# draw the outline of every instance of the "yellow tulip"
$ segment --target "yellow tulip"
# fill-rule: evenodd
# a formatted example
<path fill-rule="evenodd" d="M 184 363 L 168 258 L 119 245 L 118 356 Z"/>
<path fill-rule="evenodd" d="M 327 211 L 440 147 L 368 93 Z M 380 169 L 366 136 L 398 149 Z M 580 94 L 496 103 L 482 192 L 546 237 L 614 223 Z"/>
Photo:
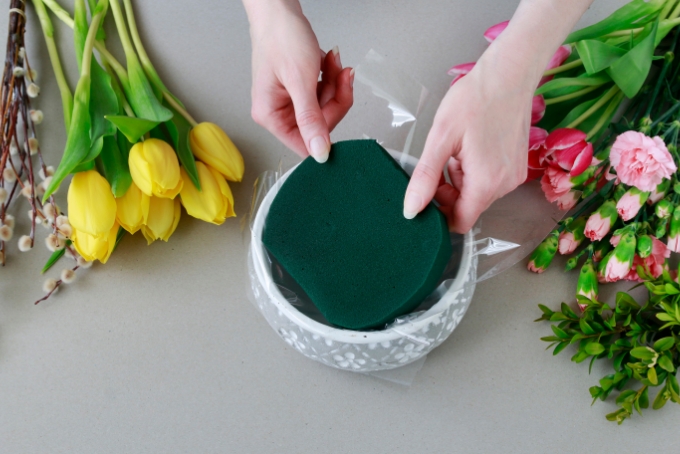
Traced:
<path fill-rule="evenodd" d="M 211 167 L 207 166 L 198 160 L 196 163 L 201 187 L 201 191 L 198 191 L 191 181 L 186 171 L 182 168 L 181 173 L 184 185 L 180 195 L 182 203 L 189 215 L 207 222 L 220 225 L 224 222 L 226 218 L 235 216 L 233 208 L 234 203 L 232 194 L 228 185 L 223 175 Z"/>
<path fill-rule="evenodd" d="M 190 132 L 190 143 L 193 154 L 199 159 L 224 175 L 227 180 L 237 182 L 241 181 L 244 173 L 244 165 L 243 158 L 239 151 L 228 136 L 220 127 L 215 124 L 207 122 L 203 122 L 194 127 Z"/>
<path fill-rule="evenodd" d="M 116 221 L 113 226 L 107 234 L 97 237 L 88 234 L 73 228 L 71 239 L 77 251 L 85 260 L 89 261 L 100 260 L 101 263 L 106 263 L 114 249 L 119 228 L 119 225 Z"/>
<path fill-rule="evenodd" d="M 98 238 L 108 235 L 116 219 L 116 202 L 109 184 L 106 179 L 94 170 L 76 173 L 73 177 L 67 194 L 69 221 L 73 229 Z"/>
<path fill-rule="evenodd" d="M 129 158 L 129 164 L 130 172 L 134 182 L 145 195 L 174 199 L 182 188 L 182 184 L 178 159 L 172 147 L 164 141 L 152 138 L 135 144 L 130 151 Z"/>
<path fill-rule="evenodd" d="M 167 198 L 151 197 L 150 200 L 148 218 L 147 223 L 140 228 L 149 245 L 157 239 L 160 239 L 167 242 L 169 238 L 175 230 L 179 222 L 181 211 L 181 206 L 179 198 L 173 200 Z"/>
<path fill-rule="evenodd" d="M 133 182 L 124 196 L 116 199 L 117 209 L 116 217 L 119 224 L 127 231 L 131 234 L 136 233 L 147 221 L 148 217 L 150 197 L 143 193 Z"/>

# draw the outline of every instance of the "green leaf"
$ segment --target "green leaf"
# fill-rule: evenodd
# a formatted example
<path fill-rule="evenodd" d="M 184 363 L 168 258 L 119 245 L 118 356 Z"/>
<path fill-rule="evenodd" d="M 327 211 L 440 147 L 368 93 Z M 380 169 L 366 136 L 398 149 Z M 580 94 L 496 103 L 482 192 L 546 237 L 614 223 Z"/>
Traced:
<path fill-rule="evenodd" d="M 576 43 L 576 47 L 585 67 L 587 74 L 591 75 L 606 69 L 626 53 L 625 49 L 607 44 L 597 40 L 584 40 Z"/>
<path fill-rule="evenodd" d="M 551 327 L 556 336 L 560 338 L 561 339 L 569 339 L 570 337 L 565 331 L 555 325 L 551 325 Z"/>
<path fill-rule="evenodd" d="M 565 303 L 563 302 L 561 305 L 561 310 L 563 314 L 573 319 L 577 319 L 578 317 L 574 311 Z"/>
<path fill-rule="evenodd" d="M 675 371 L 675 368 L 671 359 L 666 356 L 661 356 L 658 360 L 658 365 L 663 369 L 671 373 Z"/>
<path fill-rule="evenodd" d="M 565 348 L 569 345 L 569 342 L 560 342 L 555 348 L 553 352 L 553 355 L 557 355 L 558 354 Z"/>
<path fill-rule="evenodd" d="M 670 397 L 669 393 L 666 393 L 665 390 L 661 390 L 657 395 L 653 403 L 652 408 L 655 410 L 661 409 L 666 403 Z"/>
<path fill-rule="evenodd" d="M 172 119 L 164 124 L 168 132 L 172 139 L 173 144 L 181 164 L 184 168 L 196 188 L 200 191 L 201 187 L 195 160 L 190 143 L 190 132 L 192 128 L 191 124 L 171 106 L 168 104 L 164 105 L 174 113 Z"/>
<path fill-rule="evenodd" d="M 668 283 L 667 282 L 664 286 L 664 288 L 667 294 L 669 295 L 673 295 L 680 294 L 680 292 L 675 285 Z"/>
<path fill-rule="evenodd" d="M 672 337 L 665 337 L 660 339 L 659 339 L 654 343 L 653 347 L 655 351 L 662 352 L 670 349 L 674 346 L 675 342 L 674 338 Z"/>
<path fill-rule="evenodd" d="M 552 315 L 553 311 L 546 306 L 542 304 L 538 304 L 539 309 L 545 314 L 549 316 Z"/>
<path fill-rule="evenodd" d="M 585 319 L 586 318 L 581 318 L 579 322 L 579 325 L 584 334 L 588 335 L 592 335 L 595 334 L 595 330 L 589 325 Z"/>
<path fill-rule="evenodd" d="M 655 46 L 655 37 L 659 22 L 655 22 L 652 26 L 648 36 L 619 59 L 612 64 L 607 70 L 608 73 L 617 85 L 628 98 L 633 98 L 639 91 L 647 77 L 651 67 Z"/>
<path fill-rule="evenodd" d="M 53 252 L 42 269 L 40 274 L 44 274 L 47 271 L 64 255 L 66 251 L 66 247 L 64 247 Z M 70 240 L 67 240 L 65 245 L 70 247 L 71 242 Z"/>
<path fill-rule="evenodd" d="M 560 312 L 555 312 L 550 316 L 549 320 L 554 322 L 561 321 L 565 321 L 569 320 L 569 318 Z"/>
<path fill-rule="evenodd" d="M 136 143 L 145 134 L 150 131 L 161 122 L 141 118 L 137 118 L 119 115 L 107 115 L 106 119 L 116 126 L 120 132 L 124 134 L 127 139 L 132 143 Z"/>
<path fill-rule="evenodd" d="M 649 407 L 649 399 L 648 392 L 649 388 L 647 386 L 640 395 L 638 399 L 639 404 L 641 408 L 645 409 Z"/>
<path fill-rule="evenodd" d="M 114 246 L 114 251 L 116 250 L 123 238 L 127 232 L 126 231 L 123 227 L 119 227 L 119 229 L 116 236 L 116 240 Z"/>
<path fill-rule="evenodd" d="M 615 402 L 619 405 L 623 404 L 625 402 L 631 402 L 634 400 L 637 393 L 633 390 L 627 390 L 620 393 Z"/>
<path fill-rule="evenodd" d="M 576 363 L 580 363 L 587 359 L 590 355 L 584 351 L 581 351 L 577 353 L 571 358 L 572 361 Z"/>
<path fill-rule="evenodd" d="M 589 355 L 593 355 L 595 356 L 600 354 L 604 352 L 605 351 L 605 347 L 601 344 L 598 342 L 591 342 L 585 346 L 585 352 L 589 354 Z"/>
<path fill-rule="evenodd" d="M 653 386 L 658 384 L 658 378 L 657 373 L 655 367 L 650 367 L 647 373 L 647 378 Z"/>
<path fill-rule="evenodd" d="M 126 52 L 129 83 L 123 86 L 127 98 L 134 112 L 137 117 L 159 123 L 167 121 L 171 119 L 173 115 L 171 111 L 164 107 L 156 96 L 153 89 L 146 76 L 137 56 L 132 52 Z"/>
<path fill-rule="evenodd" d="M 105 116 L 112 115 L 116 115 L 119 111 L 118 99 L 112 87 L 111 78 L 107 72 L 101 67 L 97 61 L 93 59 L 91 66 L 91 79 L 92 77 L 90 108 L 90 114 L 92 118 L 92 126 L 91 137 L 93 141 L 99 137 L 113 135 L 116 131 L 116 127 L 107 120 Z"/>
<path fill-rule="evenodd" d="M 618 292 L 616 296 L 616 306 L 621 307 L 630 308 L 636 310 L 640 309 L 639 305 L 628 293 L 624 292 Z"/>
<path fill-rule="evenodd" d="M 88 32 L 87 10 L 86 9 L 84 0 L 74 0 L 74 46 L 78 68 L 80 72 L 81 69 L 85 43 Z"/>
<path fill-rule="evenodd" d="M 647 347 L 636 347 L 630 351 L 631 356 L 638 359 L 645 360 L 651 360 L 658 354 Z"/>
<path fill-rule="evenodd" d="M 108 136 L 103 138 L 103 148 L 99 158 L 99 163 L 104 176 L 111 186 L 112 193 L 117 198 L 124 196 L 132 183 L 132 179 L 127 160 L 123 156 L 119 148 L 115 137 Z"/>
<path fill-rule="evenodd" d="M 86 158 L 89 153 L 91 144 L 90 139 L 90 135 L 91 123 L 89 111 L 90 89 L 90 77 L 86 76 L 82 76 L 77 85 L 74 97 L 74 106 L 73 113 L 63 156 L 43 197 L 43 202 L 46 202 L 49 198 L 59 187 L 62 181 Z"/>
<path fill-rule="evenodd" d="M 558 90 L 562 90 L 566 88 L 576 87 L 577 89 L 581 89 L 593 86 L 598 86 L 606 84 L 612 80 L 608 74 L 604 73 L 603 74 L 586 77 L 557 78 L 547 82 L 541 86 L 536 90 L 535 95 L 549 95 Z M 560 96 L 565 93 L 559 93 Z"/>
<path fill-rule="evenodd" d="M 656 316 L 659 320 L 668 322 L 670 321 L 674 321 L 675 319 L 668 314 L 666 313 L 657 313 Z"/>
<path fill-rule="evenodd" d="M 576 31 L 570 34 L 565 41 L 565 44 L 572 43 L 583 40 L 596 38 L 616 31 L 629 29 L 635 26 L 640 26 L 647 22 L 656 18 L 655 13 L 658 13 L 665 4 L 665 0 L 633 0 L 617 10 L 606 18 L 592 25 Z"/>

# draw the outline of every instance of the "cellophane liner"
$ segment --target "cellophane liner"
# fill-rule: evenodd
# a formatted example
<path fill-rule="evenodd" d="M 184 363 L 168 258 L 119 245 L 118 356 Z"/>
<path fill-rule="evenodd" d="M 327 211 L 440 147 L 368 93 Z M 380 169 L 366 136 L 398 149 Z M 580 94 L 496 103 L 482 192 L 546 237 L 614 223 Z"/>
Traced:
<path fill-rule="evenodd" d="M 256 181 L 249 215 L 248 292 L 250 298 L 281 337 L 292 347 L 308 357 L 339 369 L 370 374 L 376 377 L 409 386 L 421 367 L 428 352 L 443 342 L 458 324 L 470 304 L 475 285 L 500 273 L 525 258 L 554 227 L 555 220 L 564 215 L 557 207 L 547 202 L 537 182 L 526 184 L 496 202 L 482 215 L 472 231 L 465 235 L 451 233 L 450 240 L 454 251 L 438 286 L 412 313 L 398 318 L 381 329 L 370 331 L 350 331 L 330 325 L 301 288 L 267 251 L 261 240 L 266 214 L 276 193 L 295 166 L 284 169 L 282 165 L 277 169 L 264 172 Z M 376 139 L 410 175 L 418 162 L 412 150 L 421 149 L 423 145 L 413 143 L 419 118 L 430 103 L 428 90 L 374 51 L 370 51 L 355 73 L 355 106 L 350 114 L 357 129 L 352 133 L 342 132 L 350 138 L 364 137 Z"/>

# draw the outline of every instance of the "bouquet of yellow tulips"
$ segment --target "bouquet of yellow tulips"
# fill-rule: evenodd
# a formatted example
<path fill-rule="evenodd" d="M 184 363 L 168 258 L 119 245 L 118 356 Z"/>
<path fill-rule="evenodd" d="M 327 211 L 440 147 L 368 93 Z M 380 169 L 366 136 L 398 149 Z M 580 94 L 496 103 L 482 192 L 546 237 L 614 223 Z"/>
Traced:
<path fill-rule="evenodd" d="M 59 280 L 48 279 L 44 286 L 46 300 L 61 284 L 71 281 L 76 269 L 95 261 L 106 262 L 125 233 L 134 234 L 140 230 L 149 244 L 157 240 L 167 241 L 177 227 L 183 207 L 190 216 L 218 225 L 235 215 L 233 197 L 228 183 L 241 181 L 244 171 L 243 158 L 226 133 L 217 124 L 196 122 L 178 98 L 167 89 L 148 57 L 139 35 L 131 1 L 103 0 L 75 0 L 73 17 L 54 0 L 33 0 L 61 95 L 67 139 L 59 165 L 43 183 L 43 190 L 35 200 L 41 207 L 50 200 L 56 226 L 58 218 L 62 227 L 47 246 L 53 251 L 45 270 L 65 255 L 76 259 L 76 265 Z M 48 11 L 72 28 L 80 77 L 73 93 L 65 77 L 55 41 L 51 17 Z M 102 25 L 110 10 L 126 57 L 125 65 L 118 61 L 106 48 L 107 37 Z M 71 174 L 67 197 L 67 215 L 54 205 L 52 196 Z"/>

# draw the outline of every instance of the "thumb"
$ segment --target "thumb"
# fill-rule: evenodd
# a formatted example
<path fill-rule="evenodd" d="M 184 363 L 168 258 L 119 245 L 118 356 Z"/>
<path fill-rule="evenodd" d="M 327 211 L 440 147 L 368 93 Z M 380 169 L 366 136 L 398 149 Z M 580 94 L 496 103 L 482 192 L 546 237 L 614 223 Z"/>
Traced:
<path fill-rule="evenodd" d="M 328 158 L 330 149 L 330 139 L 329 128 L 323 115 L 316 94 L 316 80 L 307 87 L 301 83 L 295 83 L 288 89 L 293 104 L 297 126 L 303 141 L 309 153 L 317 162 L 322 163 L 326 162 Z"/>

